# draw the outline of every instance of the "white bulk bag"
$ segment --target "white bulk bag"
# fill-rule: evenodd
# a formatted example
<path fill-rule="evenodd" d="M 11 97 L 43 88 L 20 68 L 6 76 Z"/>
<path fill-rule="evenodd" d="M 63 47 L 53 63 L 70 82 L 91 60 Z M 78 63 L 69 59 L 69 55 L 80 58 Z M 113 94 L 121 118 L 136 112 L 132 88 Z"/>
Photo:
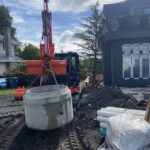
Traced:
<path fill-rule="evenodd" d="M 150 149 L 150 148 L 147 148 L 148 143 L 150 146 L 150 124 L 145 121 L 145 120 L 137 118 L 132 115 L 128 113 L 125 113 L 120 115 L 111 117 L 109 118 L 107 123 L 106 142 L 108 146 L 108 149 L 118 150 L 142 150 L 146 148 L 146 150 Z"/>

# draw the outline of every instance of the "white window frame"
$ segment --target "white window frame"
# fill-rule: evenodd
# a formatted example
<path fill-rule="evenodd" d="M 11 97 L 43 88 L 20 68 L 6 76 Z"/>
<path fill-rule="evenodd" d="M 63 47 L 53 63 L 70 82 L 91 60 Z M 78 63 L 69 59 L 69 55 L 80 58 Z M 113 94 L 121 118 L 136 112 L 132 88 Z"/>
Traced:
<path fill-rule="evenodd" d="M 144 43 L 138 44 L 140 43 L 137 43 L 133 44 L 123 44 L 122 47 L 122 61 L 123 63 L 123 55 L 126 54 L 130 54 L 131 60 L 130 74 L 130 78 L 125 78 L 124 71 L 124 64 L 122 63 L 122 75 L 124 80 L 135 79 L 141 79 L 145 80 L 150 78 L 150 45 L 149 43 Z M 134 54 L 136 54 L 136 50 L 138 54 L 139 53 L 139 78 L 135 78 L 133 75 L 133 66 L 134 68 L 133 64 Z M 148 57 L 149 55 L 149 77 L 144 78 L 143 75 L 143 54 L 149 54 Z M 131 50 L 133 50 L 133 53 L 131 53 Z M 142 54 L 139 52 L 142 51 Z M 134 47 L 137 46 L 137 48 Z M 146 45 L 147 47 L 147 48 L 145 47 Z M 134 51 L 135 49 L 135 53 Z"/>

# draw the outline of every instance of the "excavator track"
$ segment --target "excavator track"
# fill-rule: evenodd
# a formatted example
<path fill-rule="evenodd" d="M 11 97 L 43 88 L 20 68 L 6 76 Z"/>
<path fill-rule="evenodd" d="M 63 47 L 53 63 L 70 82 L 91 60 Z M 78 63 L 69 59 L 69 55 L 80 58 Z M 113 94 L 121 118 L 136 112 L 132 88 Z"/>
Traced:
<path fill-rule="evenodd" d="M 3 124 L 3 125 L 0 126 L 0 150 L 8 150 L 12 143 L 15 139 L 18 134 L 19 134 L 21 130 L 24 126 L 25 125 L 24 121 L 24 117 L 20 116 L 22 117 L 17 117 L 16 119 L 16 117 L 12 119 L 12 117 L 9 121 L 8 119 L 8 122 Z"/>
<path fill-rule="evenodd" d="M 87 150 L 83 147 L 85 147 L 80 141 L 80 139 L 77 132 L 76 128 L 72 123 L 62 128 L 64 129 L 60 129 L 53 131 L 43 131 L 45 132 L 40 131 L 32 130 L 25 128 L 20 132 L 19 132 L 20 128 L 17 133 L 17 134 L 20 133 L 19 134 L 16 139 L 14 137 L 15 141 L 12 146 L 10 142 L 9 145 L 6 143 L 7 148 L 8 148 L 10 144 L 11 146 L 10 150 L 21 149 L 27 149 L 31 150 L 32 149 L 36 149 L 41 150 L 39 149 L 44 149 L 49 150 L 47 149 L 54 150 Z M 29 138 L 28 140 L 26 139 L 22 141 L 20 141 L 20 139 L 22 139 L 25 137 L 30 137 L 32 136 L 34 137 L 30 140 Z M 31 142 L 30 144 L 28 143 L 24 148 L 24 145 L 27 141 Z M 18 147 L 18 143 L 19 145 L 21 144 L 22 145 L 21 147 Z M 22 144 L 21 143 L 21 142 L 25 142 Z M 9 140 L 9 136 L 7 139 Z M 1 145 L 0 148 L 1 150 Z M 31 143 L 33 142 L 35 143 Z"/>
<path fill-rule="evenodd" d="M 73 123 L 69 125 L 64 128 L 64 131 L 60 140 L 60 142 L 59 146 L 57 150 L 84 150 L 83 147 L 83 146 L 80 141 L 78 135 L 76 131 L 76 129 Z"/>

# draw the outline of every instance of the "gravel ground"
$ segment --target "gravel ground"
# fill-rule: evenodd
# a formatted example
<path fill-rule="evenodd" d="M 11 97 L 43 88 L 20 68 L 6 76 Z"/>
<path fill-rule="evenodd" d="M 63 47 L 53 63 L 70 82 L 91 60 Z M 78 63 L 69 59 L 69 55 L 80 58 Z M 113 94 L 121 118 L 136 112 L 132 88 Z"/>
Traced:
<path fill-rule="evenodd" d="M 14 95 L 1 95 L 0 98 L 0 118 L 5 117 L 12 115 L 15 115 L 13 116 L 24 113 L 23 102 L 21 101 L 15 101 L 14 97 L 12 96 Z"/>
<path fill-rule="evenodd" d="M 23 102 L 21 101 L 15 101 L 14 96 L 10 94 L 11 95 L 1 95 L 0 98 L 0 109 L 1 107 L 10 106 L 18 106 L 23 105 Z"/>
<path fill-rule="evenodd" d="M 51 131 L 40 131 L 30 130 L 29 128 L 25 127 L 24 128 L 11 147 L 10 150 L 56 150 L 58 148 L 59 142 L 60 137 L 62 133 L 62 129 L 59 129 Z"/>

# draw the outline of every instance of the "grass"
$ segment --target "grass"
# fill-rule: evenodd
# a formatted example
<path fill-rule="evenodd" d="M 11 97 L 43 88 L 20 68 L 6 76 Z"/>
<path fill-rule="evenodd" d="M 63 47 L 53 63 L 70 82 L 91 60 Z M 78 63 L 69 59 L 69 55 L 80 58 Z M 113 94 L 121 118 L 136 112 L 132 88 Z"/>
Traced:
<path fill-rule="evenodd" d="M 14 94 L 15 90 L 16 89 L 0 89 L 0 95 L 1 95 Z"/>

